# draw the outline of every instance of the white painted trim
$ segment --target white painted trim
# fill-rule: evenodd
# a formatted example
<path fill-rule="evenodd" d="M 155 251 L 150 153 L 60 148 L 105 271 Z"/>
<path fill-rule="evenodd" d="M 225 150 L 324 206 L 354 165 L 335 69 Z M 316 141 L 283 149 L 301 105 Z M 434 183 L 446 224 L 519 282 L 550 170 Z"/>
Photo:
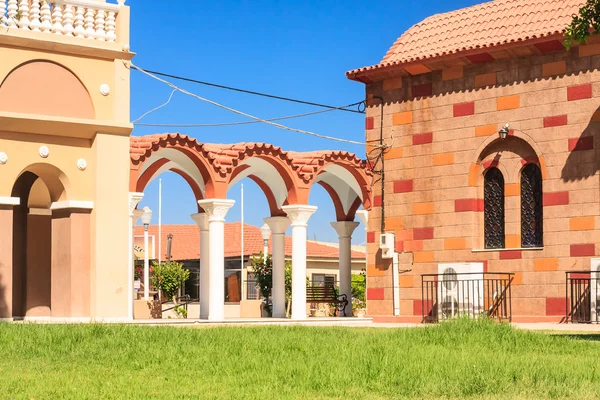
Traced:
<path fill-rule="evenodd" d="M 91 201 L 86 201 L 68 200 L 70 201 L 55 202 L 51 204 L 50 208 L 51 210 L 74 209 L 85 209 L 92 210 L 94 207 L 94 203 Z"/>
<path fill-rule="evenodd" d="M 16 206 L 20 205 L 20 198 L 18 197 L 0 197 L 0 205 L 9 205 Z"/>
<path fill-rule="evenodd" d="M 96 1 L 84 0 L 57 0 L 53 3 L 62 4 L 68 4 L 78 6 L 87 7 L 98 10 L 104 10 L 117 12 L 120 10 L 120 6 L 117 4 L 108 3 L 104 3 Z M 49 2 L 52 3 L 52 1 Z"/>

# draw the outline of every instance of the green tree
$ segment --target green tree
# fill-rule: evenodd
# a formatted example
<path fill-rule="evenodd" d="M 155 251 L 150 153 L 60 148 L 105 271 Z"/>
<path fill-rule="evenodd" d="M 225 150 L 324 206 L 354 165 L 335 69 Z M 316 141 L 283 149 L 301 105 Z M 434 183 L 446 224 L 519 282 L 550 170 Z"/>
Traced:
<path fill-rule="evenodd" d="M 591 33 L 596 34 L 600 33 L 600 0 L 587 0 L 586 4 L 582 7 L 580 9 L 578 14 L 573 15 L 573 20 L 566 28 L 566 35 L 565 45 L 568 49 L 575 43 L 585 43 L 589 38 Z"/>
<path fill-rule="evenodd" d="M 175 261 L 166 261 L 159 263 L 153 261 L 152 272 L 150 278 L 152 285 L 157 289 L 162 291 L 167 299 L 172 299 L 177 295 L 179 290 L 189 278 L 189 270 L 184 269 L 182 264 Z"/>

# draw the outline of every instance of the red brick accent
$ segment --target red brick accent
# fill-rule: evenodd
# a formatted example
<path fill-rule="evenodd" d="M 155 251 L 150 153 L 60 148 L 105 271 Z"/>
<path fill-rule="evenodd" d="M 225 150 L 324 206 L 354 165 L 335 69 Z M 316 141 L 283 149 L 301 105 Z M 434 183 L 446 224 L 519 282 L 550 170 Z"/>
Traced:
<path fill-rule="evenodd" d="M 521 163 L 524 167 L 525 166 L 529 164 L 538 164 L 538 160 L 534 157 L 529 157 L 525 159 L 523 159 L 522 158 Z"/>
<path fill-rule="evenodd" d="M 567 88 L 567 95 L 568 101 L 572 101 L 592 98 L 592 84 L 583 84 L 585 85 L 572 86 Z"/>
<path fill-rule="evenodd" d="M 422 240 L 433 239 L 434 237 L 434 228 L 432 227 L 426 227 L 424 228 L 414 228 L 413 230 L 414 240 Z"/>
<path fill-rule="evenodd" d="M 406 180 L 402 181 L 396 181 L 393 183 L 393 187 L 394 193 L 401 193 L 412 192 L 413 190 L 413 181 L 411 180 Z"/>
<path fill-rule="evenodd" d="M 546 316 L 564 316 L 566 313 L 566 308 L 567 298 L 546 298 Z"/>
<path fill-rule="evenodd" d="M 378 195 L 373 197 L 373 206 L 376 207 L 381 207 L 382 205 L 382 199 L 381 195 Z"/>
<path fill-rule="evenodd" d="M 595 244 L 574 244 L 570 246 L 570 256 L 573 257 L 582 257 L 595 256 Z"/>
<path fill-rule="evenodd" d="M 375 243 L 375 232 L 367 232 L 367 243 Z"/>
<path fill-rule="evenodd" d="M 491 54 L 487 53 L 481 53 L 479 54 L 471 55 L 467 56 L 467 57 L 471 63 L 475 63 L 475 64 L 495 61 L 494 57 Z"/>
<path fill-rule="evenodd" d="M 431 132 L 427 132 L 429 133 L 416 134 L 412 136 L 413 144 L 414 145 L 418 145 L 432 143 L 433 139 L 433 133 Z"/>
<path fill-rule="evenodd" d="M 497 167 L 499 162 L 495 159 L 491 159 L 493 160 L 489 160 L 483 163 L 483 168 L 486 170 L 490 168 Z"/>
<path fill-rule="evenodd" d="M 569 192 L 555 192 L 553 193 L 544 193 L 543 198 L 543 206 L 550 206 L 565 205 L 569 204 Z"/>
<path fill-rule="evenodd" d="M 591 273 L 572 273 L 568 276 L 572 279 L 591 279 Z"/>
<path fill-rule="evenodd" d="M 403 253 L 404 251 L 404 241 L 396 241 L 395 244 L 395 251 L 399 253 Z"/>
<path fill-rule="evenodd" d="M 427 83 L 427 84 L 416 85 L 411 87 L 411 91 L 412 97 L 423 97 L 432 96 L 433 92 L 433 88 L 431 83 Z"/>
<path fill-rule="evenodd" d="M 384 300 L 384 288 L 367 288 L 367 300 Z"/>
<path fill-rule="evenodd" d="M 499 252 L 499 259 L 502 260 L 506 260 L 521 259 L 522 257 L 522 251 L 516 250 L 512 251 L 503 251 Z"/>
<path fill-rule="evenodd" d="M 576 138 L 572 138 L 568 140 L 568 150 L 572 152 L 573 151 L 577 151 L 592 150 L 594 147 L 593 136 L 586 136 L 584 137 Z"/>
<path fill-rule="evenodd" d="M 459 200 L 455 200 L 455 212 L 483 211 L 484 203 L 483 199 L 461 199 Z"/>
<path fill-rule="evenodd" d="M 565 49 L 563 45 L 560 41 L 556 40 L 551 40 L 553 41 L 549 41 L 535 44 L 534 46 L 543 53 L 547 53 L 554 52 Z"/>
<path fill-rule="evenodd" d="M 568 121 L 568 119 L 567 115 L 561 115 L 559 116 L 545 117 L 543 121 L 544 125 L 545 128 L 558 126 L 562 126 L 567 125 Z"/>
<path fill-rule="evenodd" d="M 455 104 L 453 107 L 453 113 L 454 117 L 458 117 L 465 116 L 474 115 L 475 111 L 475 103 L 473 102 L 469 102 L 465 103 Z"/>
<path fill-rule="evenodd" d="M 418 316 L 422 316 L 423 314 L 423 301 L 421 300 L 413 300 L 413 315 Z M 425 315 L 428 315 L 433 308 L 433 300 L 427 300 L 426 303 L 426 311 Z"/>
<path fill-rule="evenodd" d="M 365 129 L 368 130 L 374 129 L 374 117 L 367 117 L 365 121 Z"/>

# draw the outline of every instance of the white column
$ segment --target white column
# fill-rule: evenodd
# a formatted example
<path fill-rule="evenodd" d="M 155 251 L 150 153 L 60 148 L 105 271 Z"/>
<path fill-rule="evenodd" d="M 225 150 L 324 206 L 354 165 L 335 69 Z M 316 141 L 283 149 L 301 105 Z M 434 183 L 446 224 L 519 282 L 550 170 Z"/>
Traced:
<path fill-rule="evenodd" d="M 352 314 L 352 290 L 351 292 L 352 258 L 351 239 L 353 231 L 359 226 L 359 222 L 340 221 L 342 222 L 332 222 L 331 224 L 338 234 L 339 240 L 339 275 L 340 295 L 345 294 L 348 300 L 348 304 L 345 309 L 345 315 L 350 317 Z"/>
<path fill-rule="evenodd" d="M 200 262 L 199 266 L 200 302 L 200 319 L 207 319 L 209 314 L 209 305 L 210 299 L 209 295 L 210 289 L 209 282 L 210 284 L 209 251 L 210 247 L 209 238 L 209 228 L 208 215 L 204 213 L 191 214 L 191 217 L 197 224 L 200 230 Z"/>
<path fill-rule="evenodd" d="M 143 197 L 143 193 L 129 192 L 129 231 L 128 235 L 129 241 L 128 240 L 129 248 L 129 262 L 128 285 L 128 294 L 129 298 L 128 303 L 128 318 L 133 320 L 133 308 L 134 306 L 133 300 L 134 287 L 133 289 L 134 273 L 135 264 L 134 266 L 133 237 L 135 223 L 137 219 L 134 214 L 138 203 L 140 202 Z"/>
<path fill-rule="evenodd" d="M 209 257 L 209 266 L 210 270 L 209 275 L 209 309 L 208 320 L 221 321 L 224 319 L 224 227 L 225 217 L 229 209 L 236 203 L 232 200 L 220 199 L 199 200 L 198 203 L 208 216 L 209 230 L 209 244 L 210 248 Z"/>
<path fill-rule="evenodd" d="M 277 318 L 281 318 L 285 317 L 285 233 L 290 224 L 290 220 L 286 217 L 272 217 L 263 219 L 270 229 L 272 237 L 272 256 L 271 256 L 273 271 L 272 299 L 273 303 L 273 317 Z"/>
<path fill-rule="evenodd" d="M 297 320 L 301 320 L 306 319 L 306 252 L 307 230 L 307 223 L 312 214 L 317 210 L 317 207 L 305 205 L 292 205 L 282 207 L 290 219 L 292 228 L 292 319 Z"/>

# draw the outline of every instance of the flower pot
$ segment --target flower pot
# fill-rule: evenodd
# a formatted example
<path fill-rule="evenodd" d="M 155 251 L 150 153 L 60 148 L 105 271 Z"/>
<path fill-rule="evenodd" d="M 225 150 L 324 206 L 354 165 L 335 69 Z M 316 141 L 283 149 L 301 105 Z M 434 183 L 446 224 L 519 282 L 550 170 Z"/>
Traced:
<path fill-rule="evenodd" d="M 366 310 L 364 309 L 357 309 L 352 313 L 358 318 L 364 318 L 366 313 Z"/>
<path fill-rule="evenodd" d="M 141 287 L 141 282 L 138 278 L 138 280 L 134 280 L 134 289 L 135 291 L 139 291 Z"/>

